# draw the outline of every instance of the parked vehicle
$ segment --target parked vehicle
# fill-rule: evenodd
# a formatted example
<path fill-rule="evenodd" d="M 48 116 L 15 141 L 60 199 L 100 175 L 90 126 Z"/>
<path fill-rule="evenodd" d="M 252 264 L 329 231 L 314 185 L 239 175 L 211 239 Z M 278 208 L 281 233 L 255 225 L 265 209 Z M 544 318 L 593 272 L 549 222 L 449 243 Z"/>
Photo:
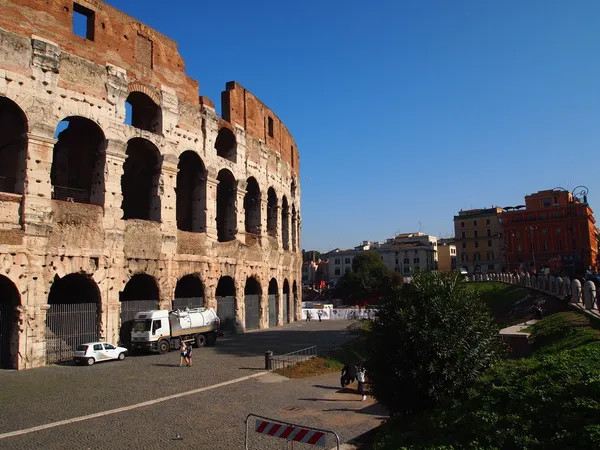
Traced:
<path fill-rule="evenodd" d="M 127 348 L 116 346 L 112 344 L 104 342 L 93 342 L 82 344 L 77 346 L 74 355 L 74 361 L 79 364 L 83 364 L 92 365 L 97 362 L 112 360 L 123 360 L 125 357 L 128 350 Z"/>
<path fill-rule="evenodd" d="M 201 308 L 169 311 L 165 310 L 153 310 L 138 312 L 134 318 L 131 336 L 131 350 L 145 349 L 143 350 L 158 351 L 161 355 L 179 347 L 181 341 L 194 343 L 198 347 L 215 344 L 219 335 L 220 319 L 212 308 Z"/>

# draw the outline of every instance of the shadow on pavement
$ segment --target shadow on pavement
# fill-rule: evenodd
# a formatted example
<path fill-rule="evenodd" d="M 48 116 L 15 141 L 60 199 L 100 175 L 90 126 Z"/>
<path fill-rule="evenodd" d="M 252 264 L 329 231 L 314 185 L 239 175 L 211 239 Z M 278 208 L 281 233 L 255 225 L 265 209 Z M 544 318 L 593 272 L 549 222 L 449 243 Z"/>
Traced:
<path fill-rule="evenodd" d="M 332 386 L 318 385 L 311 385 L 314 387 L 324 389 L 335 390 L 339 392 L 343 391 L 342 390 L 336 386 Z"/>
<path fill-rule="evenodd" d="M 388 417 L 386 412 L 384 408 L 379 404 L 375 403 L 362 408 L 355 408 L 357 409 L 349 408 L 337 408 L 325 409 L 322 411 L 329 412 L 356 412 L 356 413 L 369 415 L 378 416 L 377 420 L 386 420 Z M 360 403 L 360 398 L 358 400 Z"/>

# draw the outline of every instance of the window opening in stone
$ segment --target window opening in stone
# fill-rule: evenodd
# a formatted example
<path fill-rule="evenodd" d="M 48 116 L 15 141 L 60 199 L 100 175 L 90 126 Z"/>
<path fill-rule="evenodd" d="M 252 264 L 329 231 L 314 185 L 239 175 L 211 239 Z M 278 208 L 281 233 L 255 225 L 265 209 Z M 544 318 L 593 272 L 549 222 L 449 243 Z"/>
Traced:
<path fill-rule="evenodd" d="M 289 250 L 289 207 L 288 202 L 286 197 L 284 195 L 282 202 L 282 209 L 281 213 L 282 219 L 282 244 L 284 250 Z"/>
<path fill-rule="evenodd" d="M 217 152 L 217 155 L 230 161 L 236 163 L 237 159 L 236 155 L 237 145 L 236 139 L 234 133 L 227 128 L 221 128 L 218 133 L 215 143 L 215 148 Z"/>
<path fill-rule="evenodd" d="M 162 112 L 160 106 L 155 103 L 149 96 L 141 92 L 130 92 L 126 102 L 126 111 L 125 124 L 157 134 L 162 134 Z"/>
<path fill-rule="evenodd" d="M 190 274 L 182 277 L 177 283 L 175 290 L 175 297 L 173 301 L 173 309 L 197 308 L 205 306 L 204 298 L 205 300 L 204 286 L 198 274 Z"/>
<path fill-rule="evenodd" d="M 93 41 L 94 39 L 94 34 L 95 12 L 77 3 L 73 3 L 73 33 L 85 39 Z"/>
<path fill-rule="evenodd" d="M 217 313 L 221 321 L 221 328 L 223 331 L 236 332 L 236 311 L 237 305 L 234 280 L 229 276 L 222 276 L 218 282 L 215 295 L 216 297 L 217 309 Z"/>
<path fill-rule="evenodd" d="M 218 241 L 221 242 L 226 242 L 234 240 L 237 232 L 236 221 L 236 206 L 237 184 L 231 172 L 223 168 L 219 173 L 217 178 L 218 182 L 217 191 L 217 218 L 216 216 Z"/>
<path fill-rule="evenodd" d="M 283 288 L 283 297 L 282 301 L 283 307 L 283 319 L 284 323 L 290 323 L 290 314 L 292 310 L 291 305 L 290 287 L 287 279 L 284 279 Z"/>
<path fill-rule="evenodd" d="M 295 206 L 293 204 L 292 209 L 292 250 L 295 251 L 297 250 L 297 218 Z"/>
<path fill-rule="evenodd" d="M 136 60 L 143 66 L 149 68 L 153 68 L 153 41 L 149 38 L 143 35 L 137 34 L 136 47 Z"/>
<path fill-rule="evenodd" d="M 268 135 L 271 137 L 275 136 L 274 135 L 274 123 L 273 118 L 269 117 L 268 118 Z"/>
<path fill-rule="evenodd" d="M 296 281 L 293 281 L 292 288 L 292 298 L 293 296 L 290 306 L 290 315 L 292 318 L 294 314 L 294 310 L 295 306 L 299 304 L 298 297 L 298 292 L 297 285 Z"/>
<path fill-rule="evenodd" d="M 132 276 L 126 284 L 123 291 L 119 293 L 119 297 L 121 310 L 120 314 L 121 324 L 119 335 L 121 345 L 131 343 L 131 333 L 135 316 L 140 311 L 159 309 L 159 288 L 156 280 L 153 276 L 143 273 L 139 273 Z"/>
<path fill-rule="evenodd" d="M 260 297 L 262 293 L 262 289 L 257 279 L 253 277 L 249 277 L 246 282 L 244 291 L 245 299 L 245 329 L 248 330 L 258 329 L 260 322 Z"/>
<path fill-rule="evenodd" d="M 291 146 L 291 167 L 294 168 L 294 162 L 295 158 L 294 151 L 294 146 Z"/>
<path fill-rule="evenodd" d="M 291 190 L 291 197 L 294 198 L 296 197 L 296 183 L 294 179 L 293 179 L 291 183 L 290 192 Z"/>
<path fill-rule="evenodd" d="M 275 238 L 277 235 L 277 229 L 278 215 L 277 206 L 278 200 L 274 189 L 271 186 L 268 190 L 268 195 L 267 202 L 268 200 L 267 209 L 267 231 L 268 235 Z"/>
<path fill-rule="evenodd" d="M 53 199 L 57 200 L 81 203 L 88 203 L 102 206 L 104 202 L 104 174 L 106 141 L 102 129 L 93 121 L 84 117 L 74 116 L 65 119 L 58 124 L 55 136 L 57 140 L 54 146 L 51 170 L 51 181 L 53 189 Z"/>
<path fill-rule="evenodd" d="M 273 327 L 277 325 L 279 308 L 278 301 L 278 284 L 276 279 L 272 278 L 269 283 L 268 290 L 268 309 L 269 323 L 269 327 Z"/>
<path fill-rule="evenodd" d="M 19 332 L 18 321 L 19 323 L 19 316 L 17 308 L 21 303 L 20 295 L 18 290 L 14 283 L 7 277 L 0 275 L 0 369 L 17 369 L 18 364 Z"/>
<path fill-rule="evenodd" d="M 256 180 L 254 177 L 250 177 L 247 181 L 246 193 L 244 199 L 245 221 L 245 232 L 253 234 L 260 235 L 261 217 L 261 196 L 260 189 Z"/>
<path fill-rule="evenodd" d="M 27 150 L 27 135 L 28 127 L 27 120 L 24 113 L 17 104 L 5 97 L 0 97 L 0 192 L 23 194 L 24 190 L 25 169 Z"/>
<path fill-rule="evenodd" d="M 126 152 L 127 157 L 124 164 L 121 185 L 123 198 L 122 205 L 124 220 L 133 219 L 160 221 L 160 199 L 158 195 L 158 189 L 160 178 L 160 159 L 159 152 L 155 145 L 141 137 L 129 140 Z"/>
<path fill-rule="evenodd" d="M 202 233 L 206 231 L 206 179 L 207 175 L 206 170 L 202 161 L 198 154 L 193 151 L 189 150 L 182 153 L 179 158 L 177 179 L 175 191 L 176 191 L 176 217 L 178 229 L 184 231 Z"/>
<path fill-rule="evenodd" d="M 65 361 L 73 361 L 73 351 L 80 343 L 93 342 L 100 339 L 99 323 L 101 319 L 101 301 L 100 292 L 96 283 L 91 276 L 84 273 L 73 273 L 60 278 L 56 275 L 49 292 L 48 299 L 49 308 L 46 313 L 46 363 L 50 364 Z"/>

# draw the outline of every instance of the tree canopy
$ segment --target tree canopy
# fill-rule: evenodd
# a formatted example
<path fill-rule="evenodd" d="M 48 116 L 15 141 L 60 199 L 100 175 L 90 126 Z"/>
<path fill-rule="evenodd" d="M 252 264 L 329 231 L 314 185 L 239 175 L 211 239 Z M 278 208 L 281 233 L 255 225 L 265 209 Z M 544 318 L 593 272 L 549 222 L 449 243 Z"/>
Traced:
<path fill-rule="evenodd" d="M 361 301 L 365 301 L 383 295 L 392 284 L 396 283 L 400 283 L 399 279 L 391 274 L 385 265 L 378 253 L 374 251 L 366 251 L 354 256 L 352 263 L 352 271 L 344 274 L 337 284 L 336 295 L 343 299 L 349 304 L 356 304 Z"/>

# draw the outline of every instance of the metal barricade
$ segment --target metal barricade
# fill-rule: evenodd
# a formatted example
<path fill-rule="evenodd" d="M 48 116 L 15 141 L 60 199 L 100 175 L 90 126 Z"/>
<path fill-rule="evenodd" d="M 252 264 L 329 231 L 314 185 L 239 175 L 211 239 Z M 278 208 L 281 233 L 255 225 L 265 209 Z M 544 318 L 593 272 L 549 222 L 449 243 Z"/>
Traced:
<path fill-rule="evenodd" d="M 327 435 L 332 436 L 335 441 L 336 448 L 340 450 L 340 440 L 338 435 L 333 430 L 321 429 L 283 421 L 262 416 L 250 413 L 246 418 L 245 423 L 245 449 L 250 450 L 249 445 L 249 425 L 253 422 L 249 418 L 254 417 L 254 431 L 262 436 L 267 436 L 279 439 L 284 439 L 293 446 L 296 443 L 312 446 L 324 447 L 327 446 Z"/>

